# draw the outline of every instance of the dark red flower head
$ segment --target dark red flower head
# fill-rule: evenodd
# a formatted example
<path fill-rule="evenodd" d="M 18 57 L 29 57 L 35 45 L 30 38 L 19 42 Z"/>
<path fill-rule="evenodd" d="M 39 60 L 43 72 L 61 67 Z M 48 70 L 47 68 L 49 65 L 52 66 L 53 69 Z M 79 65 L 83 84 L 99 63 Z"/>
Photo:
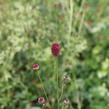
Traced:
<path fill-rule="evenodd" d="M 60 54 L 60 44 L 56 43 L 55 43 L 53 44 L 52 45 L 52 49 L 51 47 L 52 51 L 52 55 L 55 56 L 59 56 Z"/>

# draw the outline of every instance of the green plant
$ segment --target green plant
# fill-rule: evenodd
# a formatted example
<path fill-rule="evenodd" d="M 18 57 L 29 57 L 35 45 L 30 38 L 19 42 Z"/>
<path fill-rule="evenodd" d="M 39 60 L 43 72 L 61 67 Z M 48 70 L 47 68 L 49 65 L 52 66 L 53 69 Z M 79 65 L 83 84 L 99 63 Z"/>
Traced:
<path fill-rule="evenodd" d="M 36 109 L 44 106 L 37 101 L 40 96 L 45 98 L 45 105 L 50 109 L 62 108 L 87 109 L 108 109 L 108 69 L 108 65 L 109 61 L 108 56 L 108 40 L 109 42 L 108 33 L 109 35 L 108 28 L 108 15 L 107 17 L 109 1 L 97 0 L 37 0 L 0 0 L 0 65 L 0 109 Z M 59 57 L 53 57 L 51 53 L 51 46 L 55 41 L 61 45 L 61 52 Z M 31 67 L 35 64 L 39 64 L 40 68 L 38 71 L 34 71 Z M 58 86 L 55 79 L 58 72 Z M 69 105 L 64 105 L 64 103 L 68 103 L 69 100 Z M 49 99 L 48 101 L 46 98 L 46 94 Z M 57 98 L 59 97 L 58 102 L 57 106 Z M 44 94 L 44 90 L 47 92 Z M 56 93 L 58 89 L 58 95 Z"/>

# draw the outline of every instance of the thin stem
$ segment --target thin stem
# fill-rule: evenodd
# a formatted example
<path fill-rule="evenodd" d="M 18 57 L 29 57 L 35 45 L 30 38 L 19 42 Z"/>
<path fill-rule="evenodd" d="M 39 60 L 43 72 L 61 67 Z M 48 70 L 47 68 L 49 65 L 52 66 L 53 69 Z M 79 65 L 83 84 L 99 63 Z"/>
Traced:
<path fill-rule="evenodd" d="M 85 15 L 83 14 L 82 18 L 80 23 L 79 30 L 78 34 L 81 33 L 82 28 L 84 21 Z"/>
<path fill-rule="evenodd" d="M 57 104 L 58 108 L 56 109 L 59 109 L 59 99 L 58 98 L 59 94 L 58 89 L 59 91 L 59 86 L 58 75 L 58 71 L 57 74 Z"/>
<path fill-rule="evenodd" d="M 58 81 L 59 77 L 59 76 L 57 68 L 58 65 L 56 64 L 58 64 L 57 59 L 56 57 L 55 60 L 55 66 L 56 70 L 55 68 L 56 73 L 56 77 L 57 85 L 57 109 L 59 109 L 59 98 L 58 100 L 59 96 L 59 90 L 58 92 L 59 88 L 59 79 Z"/>
<path fill-rule="evenodd" d="M 76 81 L 76 76 L 74 74 L 74 83 L 76 87 L 76 89 L 78 100 L 78 109 L 81 109 L 81 101 L 80 101 L 78 89 Z"/>
<path fill-rule="evenodd" d="M 83 10 L 83 6 L 85 2 L 85 0 L 82 0 L 82 3 L 78 13 L 81 13 Z M 76 26 L 78 21 L 76 20 L 74 23 L 74 28 Z M 81 21 L 80 23 L 80 28 L 82 28 Z M 83 15 L 82 20 L 82 22 L 85 16 Z M 79 30 L 80 30 L 80 29 L 79 28 Z M 80 33 L 80 32 L 79 31 L 79 33 Z"/>
<path fill-rule="evenodd" d="M 78 103 L 78 109 L 81 109 L 81 105 L 79 93 L 77 91 Z"/>
<path fill-rule="evenodd" d="M 56 95 L 57 103 L 57 109 L 59 109 L 59 90 L 58 92 L 59 88 L 59 74 L 57 68 L 58 70 L 58 66 L 57 57 L 54 57 L 54 72 L 56 81 L 57 87 Z"/>
<path fill-rule="evenodd" d="M 70 104 L 70 109 L 74 109 L 72 106 L 71 101 Z"/>
<path fill-rule="evenodd" d="M 61 89 L 61 95 L 59 99 L 59 101 L 62 99 L 64 90 L 64 84 L 62 84 L 62 89 L 61 87 L 62 91 Z"/>
<path fill-rule="evenodd" d="M 49 100 L 47 96 L 47 94 L 45 90 L 44 86 L 42 86 L 42 90 L 43 90 L 46 98 L 49 103 Z M 38 72 L 38 77 L 41 83 L 44 85 L 42 80 Z"/>
<path fill-rule="evenodd" d="M 64 105 L 62 103 L 62 109 L 64 109 Z"/>
<path fill-rule="evenodd" d="M 70 8 L 69 15 L 70 13 L 69 25 L 69 36 L 70 36 L 72 31 L 72 27 L 73 15 L 73 2 L 74 1 L 70 0 Z"/>

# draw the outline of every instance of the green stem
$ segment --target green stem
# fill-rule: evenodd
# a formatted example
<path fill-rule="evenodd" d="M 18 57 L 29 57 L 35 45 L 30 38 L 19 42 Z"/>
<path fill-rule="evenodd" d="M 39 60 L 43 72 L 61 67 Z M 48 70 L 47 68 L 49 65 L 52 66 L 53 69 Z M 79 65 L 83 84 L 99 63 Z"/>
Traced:
<path fill-rule="evenodd" d="M 74 82 L 77 94 L 78 100 L 78 109 L 81 109 L 81 102 L 79 97 L 78 86 L 77 88 L 76 77 L 74 73 Z"/>
<path fill-rule="evenodd" d="M 85 0 L 82 0 L 82 4 L 80 8 L 78 13 L 81 13 L 83 10 L 83 6 L 85 2 Z M 80 27 L 79 25 L 80 29 L 79 27 L 79 34 L 82 27 L 82 25 L 80 21 Z M 74 23 L 74 27 L 76 27 L 78 21 L 76 20 Z M 85 17 L 83 14 L 82 21 L 81 19 L 82 23 L 84 21 L 84 17 Z M 76 31 L 75 30 L 75 32 L 76 32 Z"/>
<path fill-rule="evenodd" d="M 73 15 L 73 2 L 74 1 L 70 0 L 70 8 L 69 15 L 70 13 L 69 25 L 69 36 L 71 36 L 72 28 Z"/>
<path fill-rule="evenodd" d="M 58 99 L 59 94 L 58 89 L 59 91 L 59 86 L 58 75 L 58 71 L 57 74 L 57 104 L 58 108 L 56 109 L 59 109 L 59 97 Z"/>
<path fill-rule="evenodd" d="M 64 109 L 64 105 L 62 103 L 62 109 Z"/>
<path fill-rule="evenodd" d="M 47 94 L 45 90 L 44 86 L 42 86 L 42 90 L 43 90 L 46 98 L 49 103 L 49 100 L 47 96 Z M 44 85 L 42 80 L 38 72 L 38 77 L 41 83 Z"/>
<path fill-rule="evenodd" d="M 61 90 L 62 88 L 61 92 L 61 96 L 59 97 L 59 101 L 62 99 L 64 91 L 64 84 L 62 84 L 62 86 Z"/>
<path fill-rule="evenodd" d="M 59 88 L 59 76 L 57 68 L 58 70 L 57 65 L 58 67 L 57 57 L 55 61 L 56 61 L 56 65 L 55 63 L 56 67 L 57 78 L 56 76 L 57 80 L 57 109 L 59 109 L 59 90 L 58 92 Z"/>
<path fill-rule="evenodd" d="M 59 88 L 59 76 L 57 68 L 58 70 L 58 66 L 57 57 L 54 57 L 54 72 L 56 81 L 57 87 L 56 97 L 57 101 L 57 109 L 59 109 L 59 90 L 58 92 Z"/>
<path fill-rule="evenodd" d="M 79 28 L 79 30 L 78 34 L 80 34 L 82 29 L 85 17 L 84 13 L 83 16 L 82 16 Z"/>

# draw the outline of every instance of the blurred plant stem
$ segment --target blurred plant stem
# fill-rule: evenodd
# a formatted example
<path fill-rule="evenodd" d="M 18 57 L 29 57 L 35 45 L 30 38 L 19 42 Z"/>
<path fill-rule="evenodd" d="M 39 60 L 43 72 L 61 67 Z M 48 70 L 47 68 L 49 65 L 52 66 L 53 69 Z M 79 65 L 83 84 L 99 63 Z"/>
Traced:
<path fill-rule="evenodd" d="M 80 109 L 81 109 L 81 105 L 80 96 L 78 90 L 77 80 L 76 82 L 77 78 L 76 80 L 76 74 L 72 75 L 74 76 L 73 79 L 75 85 L 75 89 L 77 96 L 76 94 L 77 98 L 77 108 Z"/>
<path fill-rule="evenodd" d="M 48 103 L 50 104 L 49 101 L 47 94 L 45 89 L 44 84 L 40 76 L 39 72 L 38 71 L 37 75 L 40 81 L 43 85 L 42 87 L 41 87 L 43 91 Z"/>
<path fill-rule="evenodd" d="M 78 35 L 81 34 L 82 28 L 84 23 L 85 17 L 85 12 L 87 11 L 85 11 L 82 16 L 79 27 Z M 79 13 L 83 12 L 83 5 L 85 4 L 85 0 L 82 0 L 82 4 L 80 9 L 79 12 Z"/>
<path fill-rule="evenodd" d="M 83 13 L 81 14 L 83 15 L 80 22 L 78 34 L 76 31 L 75 29 L 74 31 L 75 33 L 79 35 L 81 32 L 83 25 L 85 17 L 85 12 L 82 10 L 84 10 L 83 5 L 85 4 L 85 0 L 82 0 L 81 6 L 78 13 L 79 14 Z M 75 19 L 75 21 L 73 25 L 74 28 L 77 26 L 78 20 Z"/>
<path fill-rule="evenodd" d="M 73 6 L 74 8 L 73 0 L 70 0 L 70 4 L 69 15 L 69 21 L 68 19 L 69 25 L 68 23 L 69 27 L 69 38 L 71 35 L 72 31 L 72 27 L 73 15 L 73 8 L 74 10 Z"/>
<path fill-rule="evenodd" d="M 72 28 L 73 18 L 74 5 L 74 1 L 72 0 L 70 0 L 70 5 L 69 14 L 69 18 L 71 18 L 67 21 L 69 21 L 69 34 L 68 45 L 70 43 L 70 39 L 72 35 L 72 31 L 75 32 L 75 30 L 73 30 L 74 25 Z M 74 83 L 76 87 L 76 89 L 78 100 L 78 109 L 81 109 L 81 103 L 79 99 L 79 94 L 77 88 L 78 90 L 76 80 L 76 76 L 74 73 Z M 85 15 L 84 17 L 83 15 L 82 20 L 79 28 L 79 32 L 80 34 L 83 24 Z M 84 9 L 82 8 L 85 1 L 86 0 L 83 0 L 82 3 L 82 5 L 79 11 L 80 12 Z M 75 24 L 76 24 L 76 23 L 75 22 Z"/>
<path fill-rule="evenodd" d="M 70 39 L 72 35 L 72 32 L 73 32 L 73 34 L 75 35 L 75 34 L 78 34 L 79 35 L 81 32 L 82 31 L 83 23 L 84 23 L 84 19 L 85 19 L 85 14 L 82 16 L 81 21 L 79 26 L 79 30 L 78 33 L 76 33 L 75 29 L 72 28 L 75 28 L 77 26 L 77 20 L 75 19 L 75 21 L 74 24 L 73 24 L 73 14 L 75 13 L 73 11 L 74 11 L 74 1 L 73 0 L 70 0 L 70 4 L 69 4 L 70 6 L 69 6 L 69 20 L 68 21 L 69 21 L 69 33 L 68 33 L 69 39 L 68 39 L 68 45 L 70 43 Z M 78 109 L 81 109 L 81 101 L 80 101 L 80 96 L 78 90 L 77 82 L 76 82 L 76 74 L 74 74 L 74 85 L 75 85 L 76 93 L 77 93 L 78 105 L 77 105 Z M 85 0 L 82 0 L 82 4 L 79 11 L 79 13 L 83 12 L 83 6 L 85 4 Z M 72 27 L 72 26 L 74 26 Z M 72 25 L 73 24 L 73 25 Z"/>
<path fill-rule="evenodd" d="M 61 101 L 62 97 L 63 99 L 64 89 L 64 84 L 62 80 L 62 82 L 61 93 L 60 98 L 59 96 L 59 101 Z"/>
<path fill-rule="evenodd" d="M 54 72 L 57 85 L 56 100 L 57 98 L 57 109 L 59 109 L 59 78 L 58 65 L 58 57 L 54 57 Z"/>

